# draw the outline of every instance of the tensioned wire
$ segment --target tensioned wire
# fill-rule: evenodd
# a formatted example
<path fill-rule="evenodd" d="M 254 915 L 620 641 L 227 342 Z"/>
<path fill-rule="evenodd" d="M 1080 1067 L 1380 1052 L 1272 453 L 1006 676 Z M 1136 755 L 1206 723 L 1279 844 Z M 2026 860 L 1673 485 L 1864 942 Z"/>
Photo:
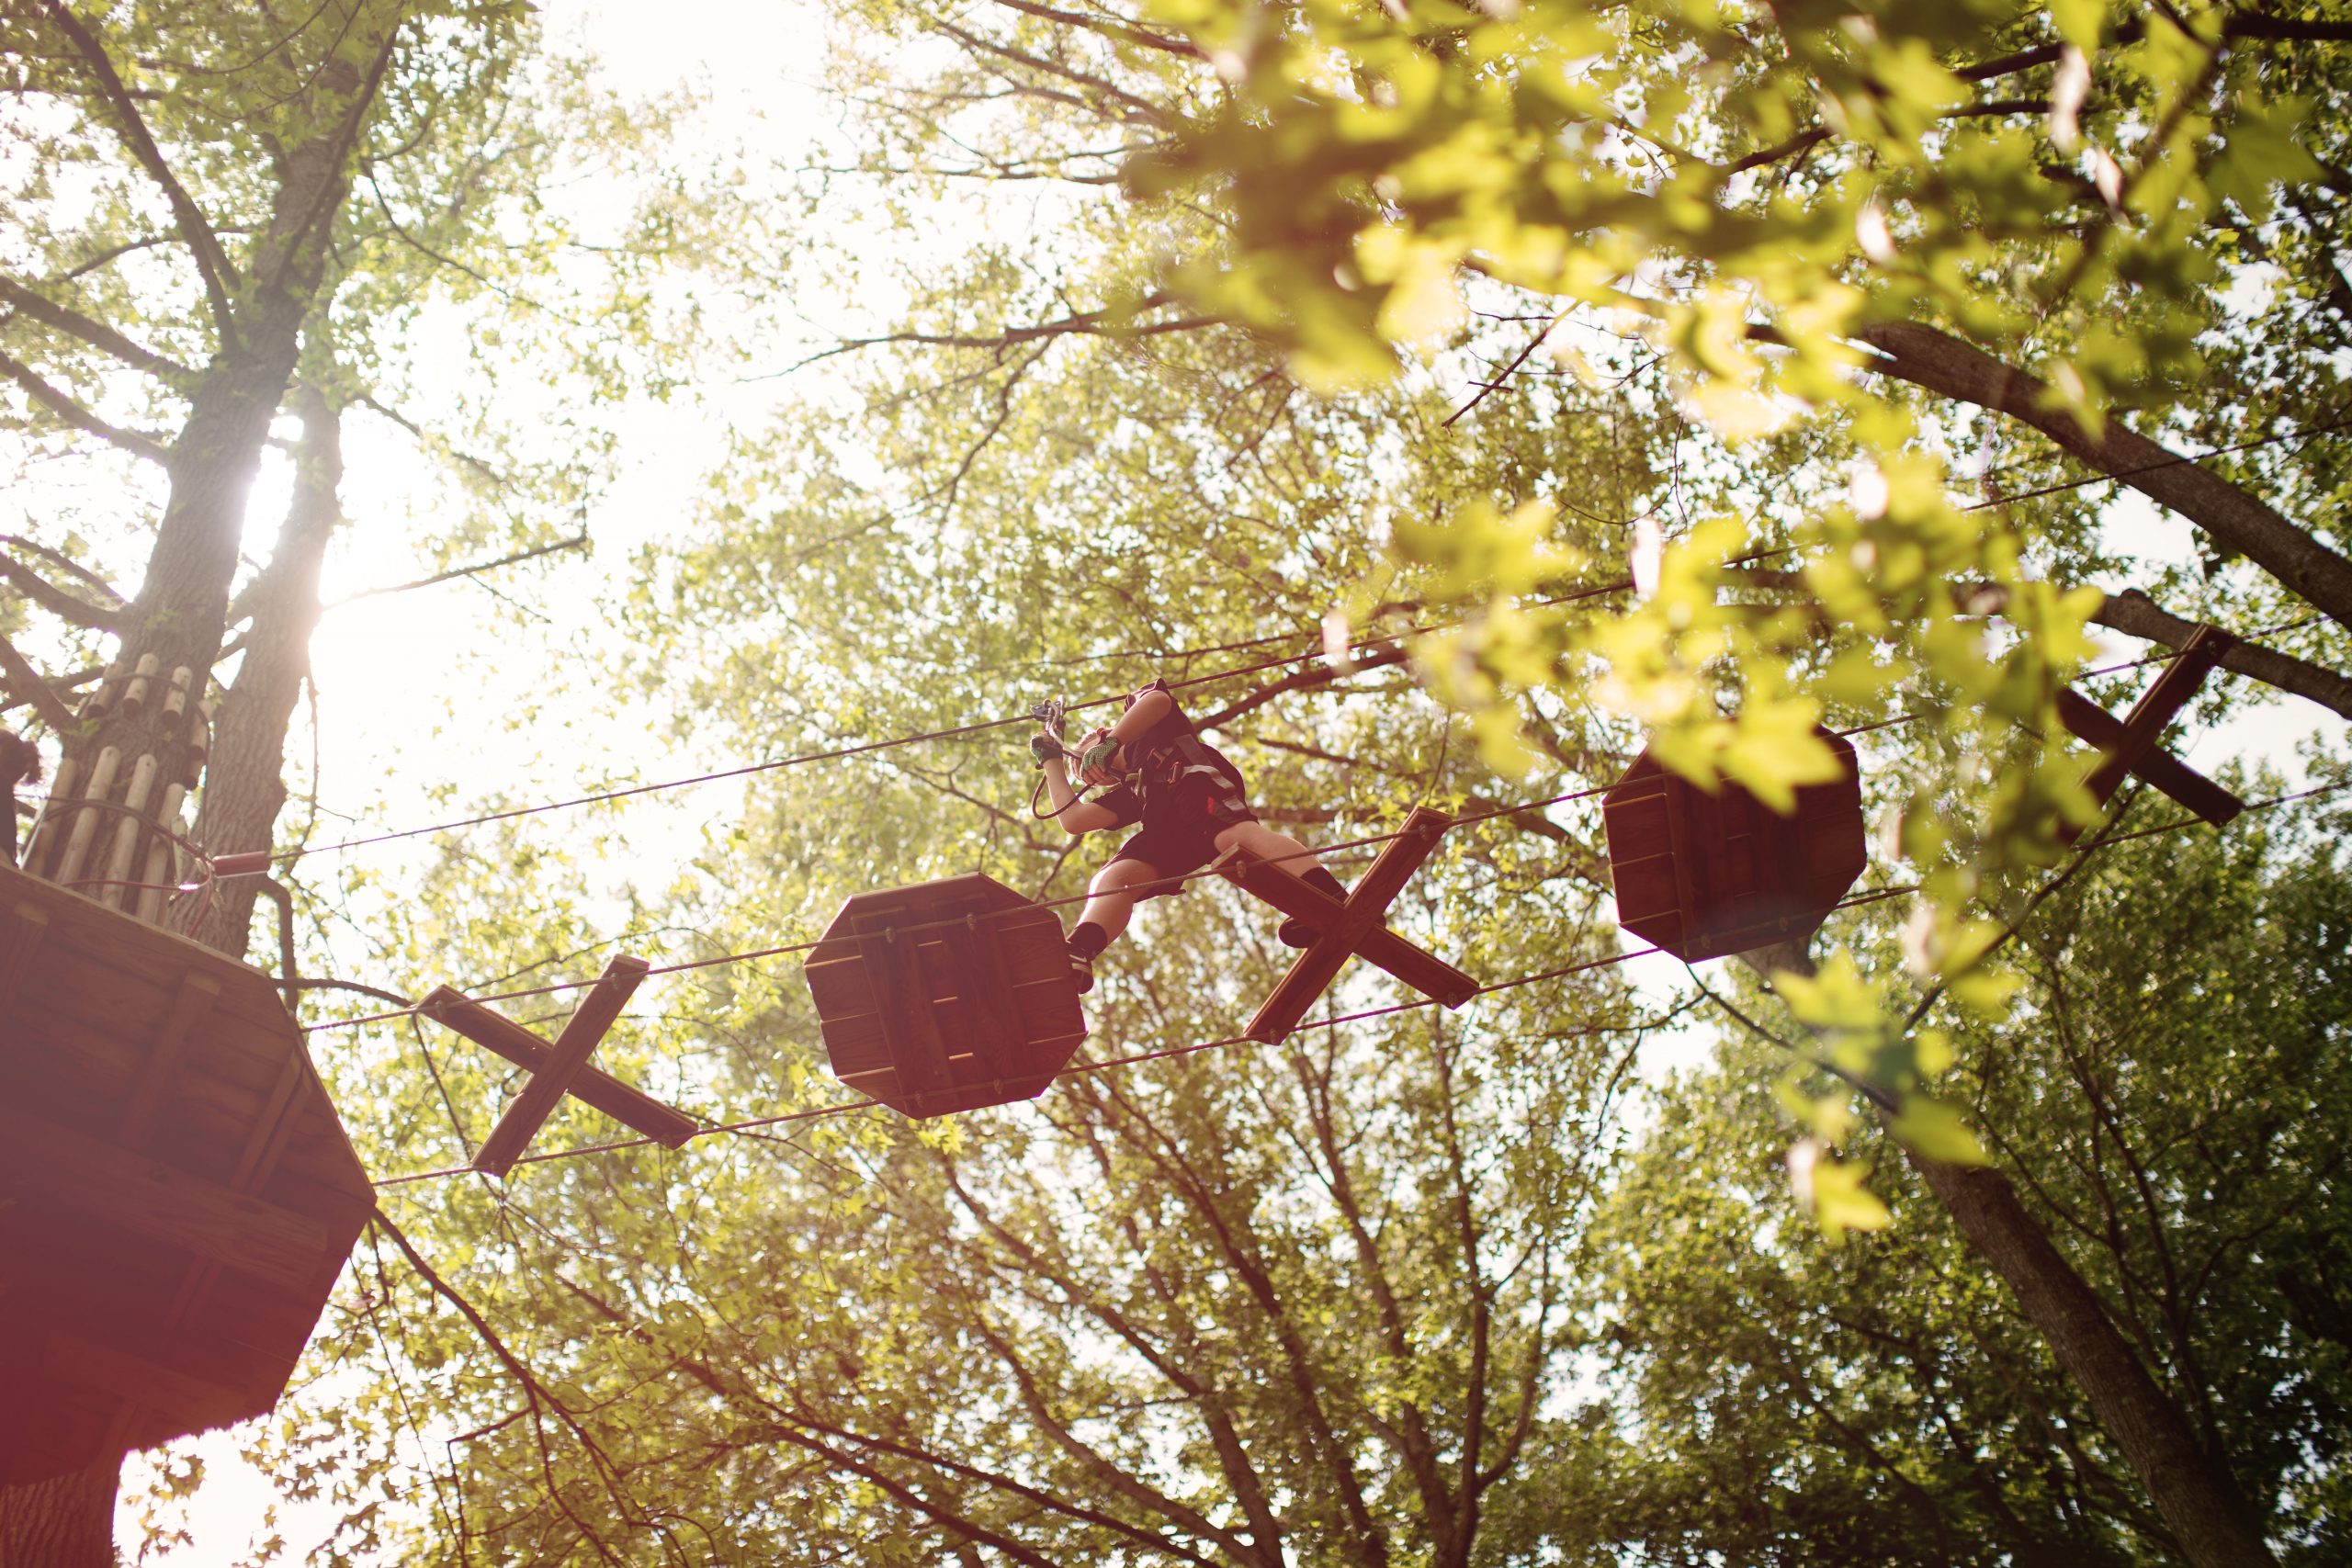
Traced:
<path fill-rule="evenodd" d="M 594 793 L 566 800 L 509 809 L 430 826 L 356 838 L 271 856 L 272 863 L 285 864 L 310 855 L 347 850 L 546 812 L 571 808 L 984 731 L 1028 721 L 1026 715 L 913 734 L 717 771 L 671 781 Z M 1973 503 L 1959 510 L 1973 512 L 2168 468 L 2279 444 L 2300 445 L 2352 427 L 2352 417 L 2311 428 L 2277 434 L 2109 473 L 2100 473 Z M 1170 683 L 1173 690 L 1264 670 L 1315 656 L 1309 650 Z M 1177 660 L 1291 640 L 1289 633 L 1160 654 L 1162 660 Z M 1459 618 L 1350 642 L 1348 650 L 1372 648 L 1463 624 L 1467 617 Z M 1537 603 L 1545 607 L 1634 588 L 1630 578 Z M 1718 563 L 1724 569 L 1787 553 L 1794 547 L 1781 547 Z M 1079 711 L 1121 699 L 1112 695 L 1072 705 L 1068 711 Z M 1091 655 L 1080 660 L 1046 661 L 1040 668 L 1126 655 Z"/>
<path fill-rule="evenodd" d="M 650 968 L 646 977 L 814 950 L 822 939 Z M 1607 793 L 1613 785 L 1600 785 L 1536 801 L 1498 807 L 1449 821 L 1439 832 Z M 878 1103 L 866 1099 L 741 1122 L 708 1126 L 688 1135 L 689 1139 L 711 1133 L 740 1131 L 841 1113 Z M 1661 950 L 1652 947 L 1482 987 L 1473 996 L 1484 995 L 1647 955 Z M 1248 1043 L 1247 1037 L 1229 1037 L 1168 1050 L 1078 1066 L 1068 1072 L 1093 1071 Z M 1316 848 L 1263 863 L 1274 863 L 1392 841 L 1407 835 L 1407 829 Z M 1432 1004 L 1429 999 L 1391 1005 L 1301 1025 L 1301 1029 L 1321 1028 L 1416 1010 Z M 649 1145 L 654 1140 L 637 1138 L 524 1157 L 515 1163 L 533 1163 Z M 1133 886 L 1138 896 L 1182 886 L 1220 871 L 1223 860 L 1192 872 Z M 472 998 L 479 1001 L 507 1000 L 593 986 L 598 981 L 577 979 Z M 2248 810 L 2267 808 L 2352 787 L 2350 780 L 2250 804 Z M 418 1010 L 413 1007 L 306 1027 L 305 1034 L 406 1016 Z M 1838 901 L 1833 911 L 1917 891 L 1916 886 L 1873 890 Z M 2094 849 L 2197 825 L 2200 818 L 2192 818 L 2100 841 Z M 471 1172 L 469 1166 L 386 1179 L 379 1187 Z M 909 933 L 969 923 L 967 916 L 899 927 Z M 2180 656 L 2177 653 L 2130 661 L 2086 673 L 2095 674 Z M 1036 902 L 1036 908 L 1054 908 L 1087 899 L 1089 893 Z M 1857 733 L 1902 719 L 1859 727 Z"/>
<path fill-rule="evenodd" d="M 1240 1045 L 1259 1043 L 1247 1036 L 1228 1036 L 1152 1052 L 1071 1064 L 1057 1077 L 1099 1072 Z M 729 1123 L 707 1125 L 688 1134 L 688 1140 L 828 1117 L 880 1105 L 879 1100 L 865 1098 Z M 1470 997 L 1483 997 L 1646 956 L 1664 950 L 1646 947 L 1479 987 Z M 1412 1011 L 1438 1004 L 1426 998 L 1303 1022 L 1285 1032 L 1284 1040 L 1294 1034 Z M 652 1138 L 636 1137 L 522 1156 L 515 1164 L 540 1163 L 653 1145 Z M 476 1173 L 470 1165 L 410 1173 L 375 1181 L 379 1189 Z M 1870 891 L 1850 897 L 1832 908 L 1841 909 L 1907 894 L 1917 889 L 1905 886 Z M 936 924 L 962 924 L 962 919 Z"/>
<path fill-rule="evenodd" d="M 819 939 L 770 946 L 649 967 L 645 978 L 808 952 L 821 944 Z M 1595 785 L 1541 799 L 1504 806 L 1452 819 L 1446 830 L 1604 795 L 1615 784 Z M 585 976 L 468 998 L 481 1003 L 515 1000 L 592 987 L 598 979 Z M 1261 863 L 1276 864 L 1390 842 L 1404 834 L 1403 829 L 1364 836 L 1266 860 Z M 305 1035 L 405 1018 L 418 1011 L 413 1005 L 304 1026 Z M 1213 866 L 1132 886 L 1130 890 L 1144 897 L 1176 890 L 1216 873 Z M 2177 658 L 2177 653 L 2165 653 L 2099 667 L 2082 672 L 2085 679 Z M 1836 732 L 1842 739 L 1915 721 L 1924 715 L 1907 714 Z M 1086 902 L 1092 893 L 1084 892 L 1033 902 L 1034 907 L 1049 909 Z M 911 933 L 962 923 L 962 917 L 898 928 Z"/>
<path fill-rule="evenodd" d="M 427 826 L 371 835 L 271 854 L 272 863 L 285 864 L 313 855 L 349 850 L 553 811 L 562 810 L 965 736 L 1034 721 L 1030 715 L 1021 715 L 917 732 L 722 769 L 673 780 L 588 794 L 568 799 L 511 808 Z M 1306 650 L 1169 682 L 1169 690 L 1186 689 L 1328 655 L 1319 635 L 1283 634 L 1279 637 L 1172 651 L 1157 657 L 1167 661 L 1277 641 L 1307 642 Z M 1470 617 L 1463 616 L 1349 641 L 1344 651 L 1351 654 L 1465 624 Z M 1548 608 L 1635 587 L 1629 578 L 1532 603 Z M 1127 694 L 1119 693 L 1069 705 L 1065 712 L 1078 712 L 1122 701 Z M 1725 568 L 1788 553 L 1791 546 L 1754 553 L 1720 563 Z"/>
<path fill-rule="evenodd" d="M 821 945 L 822 938 L 650 967 L 644 978 L 811 951 Z M 1452 819 L 1445 830 L 1605 794 L 1615 785 L 1594 786 L 1543 799 L 1501 807 Z M 1276 864 L 1389 842 L 1405 835 L 1402 829 L 1358 838 L 1256 862 L 1261 864 Z M 468 998 L 482 1003 L 513 1000 L 591 987 L 598 983 L 597 977 L 585 977 Z M 1140 897 L 1172 891 L 1216 873 L 1212 865 L 1190 872 L 1131 885 L 1122 890 Z M 406 1017 L 419 1010 L 413 1006 L 304 1026 L 306 1035 Z M 965 916 L 898 926 L 894 930 L 907 934 L 966 924 Z M 1030 902 L 1032 908 L 1051 908 L 1082 903 L 1094 895 L 1085 892 Z"/>
<path fill-rule="evenodd" d="M 1026 715 L 933 730 L 735 767 L 670 781 L 594 793 L 566 800 L 509 809 L 425 827 L 370 835 L 272 855 L 273 863 L 287 864 L 310 855 L 343 851 L 546 812 L 571 808 L 979 732 L 1029 721 Z M 2101 473 L 1971 504 L 1961 511 L 1974 512 L 2100 483 L 2118 482 L 2138 475 L 2279 444 L 2298 445 L 2352 427 L 2352 417 L 2311 428 L 2277 434 L 2109 473 Z M 1170 683 L 1171 689 L 1198 685 L 1275 667 L 1314 656 L 1313 649 Z M 1376 647 L 1463 624 L 1467 617 L 1459 618 L 1350 642 L 1349 650 Z M 1159 655 L 1167 660 L 1289 640 L 1287 633 Z M 1631 578 L 1539 602 L 1546 607 L 1634 587 Z M 1794 547 L 1783 547 L 1723 561 L 1724 569 L 1787 553 Z M 1121 699 L 1116 694 L 1072 705 L 1068 711 L 1079 711 Z"/>
<path fill-rule="evenodd" d="M 685 1140 L 818 1120 L 877 1106 L 880 1100 L 865 1098 L 697 1129 Z M 1247 1036 L 1227 1036 L 1161 1050 L 1072 1064 L 1060 1076 L 1098 1072 L 1259 1043 Z M 1480 987 L 1471 997 L 1487 996 L 1655 954 L 1665 950 L 1651 946 L 1557 967 Z M 1283 1033 L 1283 1040 L 1298 1033 L 1413 1011 L 1437 1005 L 1433 999 L 1425 998 L 1303 1022 Z M 516 1165 L 544 1163 L 652 1145 L 652 1138 L 635 1137 L 523 1156 Z M 2199 826 L 2202 818 L 2192 817 L 2101 840 L 2088 852 L 2098 852 L 2119 843 Z M 2248 804 L 2248 813 L 2352 789 L 2350 779 Z M 479 1173 L 469 1165 L 408 1173 L 375 1181 L 378 1189 Z M 1833 912 L 1915 893 L 1916 885 L 1870 890 L 1846 897 L 1832 907 Z M 963 924 L 960 919 L 933 924 Z"/>

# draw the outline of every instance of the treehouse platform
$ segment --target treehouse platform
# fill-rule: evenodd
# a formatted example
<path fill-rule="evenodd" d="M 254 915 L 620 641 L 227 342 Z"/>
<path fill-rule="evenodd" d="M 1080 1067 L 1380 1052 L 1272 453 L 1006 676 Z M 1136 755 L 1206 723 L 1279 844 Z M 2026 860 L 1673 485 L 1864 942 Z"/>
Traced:
<path fill-rule="evenodd" d="M 23 1483 L 269 1411 L 279 1397 L 374 1201 L 372 1189 L 270 977 L 210 950 L 0 863 L 0 1485 Z"/>

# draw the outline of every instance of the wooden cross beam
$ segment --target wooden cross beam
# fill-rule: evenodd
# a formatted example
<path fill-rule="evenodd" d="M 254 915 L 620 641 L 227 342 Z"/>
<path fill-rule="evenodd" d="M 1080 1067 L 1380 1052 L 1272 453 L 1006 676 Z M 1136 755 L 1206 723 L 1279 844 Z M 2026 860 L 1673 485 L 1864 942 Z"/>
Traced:
<path fill-rule="evenodd" d="M 1237 853 L 1226 865 L 1221 874 L 1283 913 L 1316 925 L 1322 934 L 1297 959 L 1244 1030 L 1246 1038 L 1274 1044 L 1296 1026 L 1351 955 L 1361 956 L 1446 1007 L 1457 1008 L 1480 990 L 1476 980 L 1385 928 L 1385 912 L 1453 822 L 1442 812 L 1418 807 L 1343 903 L 1311 886 L 1277 864 Z"/>
<path fill-rule="evenodd" d="M 590 1057 L 649 969 L 646 960 L 624 953 L 612 959 L 551 1046 L 505 1016 L 448 987 L 438 987 L 418 1004 L 418 1011 L 530 1071 L 531 1078 L 507 1108 L 473 1158 L 474 1169 L 503 1177 L 519 1158 L 566 1092 L 666 1147 L 681 1147 L 698 1129 L 691 1118 L 587 1065 Z"/>
<path fill-rule="evenodd" d="M 2056 708 L 2062 722 L 2079 738 L 2105 752 L 2086 782 L 2092 797 L 2104 807 L 2129 775 L 2135 775 L 2214 826 L 2224 825 L 2245 808 L 2243 801 L 2155 746 L 2165 726 L 2195 695 L 2231 642 L 2229 635 L 2211 626 L 2199 626 L 2125 718 L 2120 721 L 2069 688 L 2059 693 Z M 2062 831 L 2070 842 L 2081 830 L 2069 823 Z"/>

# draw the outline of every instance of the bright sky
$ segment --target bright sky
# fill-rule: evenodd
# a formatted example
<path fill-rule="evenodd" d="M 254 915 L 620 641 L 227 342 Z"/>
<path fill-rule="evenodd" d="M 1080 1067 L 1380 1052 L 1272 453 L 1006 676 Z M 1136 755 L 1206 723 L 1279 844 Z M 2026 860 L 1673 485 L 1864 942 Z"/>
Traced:
<path fill-rule="evenodd" d="M 596 626 L 590 613 L 610 573 L 625 571 L 637 547 L 678 529 L 681 514 L 718 460 L 727 415 L 742 419 L 792 389 L 774 383 L 705 389 L 703 395 L 632 410 L 619 477 L 587 519 L 596 555 L 534 564 L 516 595 L 551 618 L 518 637 L 512 614 L 487 587 L 458 583 L 358 602 L 327 615 L 311 646 L 321 707 L 322 841 L 435 821 L 453 813 L 426 797 L 433 784 L 455 779 L 467 793 L 498 783 L 523 798 L 554 798 L 614 777 L 663 778 L 716 765 L 714 759 L 684 757 L 641 725 L 616 714 L 581 721 L 609 727 L 594 734 L 510 735 L 502 724 L 452 725 L 449 693 L 467 693 L 466 713 L 492 713 L 522 703 Z M 709 96 L 699 130 L 717 145 L 742 140 L 789 161 L 829 127 L 831 113 L 816 90 L 823 38 L 817 12 L 786 0 L 541 0 L 550 36 L 594 51 L 613 90 L 641 97 L 699 80 Z M 182 1568 L 220 1568 L 252 1560 L 254 1545 L 275 1529 L 288 1543 L 285 1562 L 304 1562 L 343 1510 L 326 1502 L 288 1506 L 238 1453 L 239 1428 L 172 1446 L 204 1460 L 206 1483 L 175 1516 L 194 1543 L 147 1559 Z M 330 559 L 322 594 L 327 600 L 426 575 L 396 525 L 369 527 L 417 501 L 417 458 L 407 437 L 360 413 L 346 421 L 346 502 L 354 519 Z M 694 849 L 702 815 L 731 807 L 734 795 L 714 793 L 707 801 L 631 813 L 632 863 L 609 867 L 659 885 Z M 142 1539 L 136 1509 L 160 1456 L 133 1456 L 125 1468 L 115 1540 L 128 1552 Z M 288 477 L 282 463 L 266 470 L 249 506 L 254 543 L 264 549 L 286 502 Z M 289 750 L 289 783 L 301 780 L 308 741 L 298 736 Z M 401 851 L 383 850 L 371 863 L 398 866 Z M 450 978 L 463 983 L 464 955 L 452 954 Z"/>
<path fill-rule="evenodd" d="M 456 584 L 357 603 L 329 613 L 312 646 L 321 707 L 322 840 L 425 823 L 453 813 L 426 798 L 431 784 L 455 779 L 467 793 L 496 781 L 519 798 L 554 798 L 616 778 L 653 779 L 722 765 L 730 759 L 684 755 L 623 714 L 587 714 L 561 733 L 512 734 L 501 723 L 453 724 L 448 694 L 463 691 L 469 715 L 517 706 L 598 634 L 595 600 L 639 545 L 670 533 L 720 454 L 723 427 L 790 389 L 774 382 L 705 389 L 703 396 L 634 410 L 620 476 L 586 521 L 597 553 L 535 566 L 521 595 L 548 618 L 520 632 L 491 585 Z M 775 157 L 790 159 L 830 129 L 833 116 L 815 87 L 823 45 L 818 12 L 778 0 L 543 0 L 552 34 L 585 44 L 604 59 L 609 85 L 639 96 L 699 80 L 710 94 L 701 130 L 717 144 L 752 140 Z M 237 1457 L 235 1431 L 178 1446 L 205 1459 L 209 1478 L 183 1514 L 194 1545 L 150 1560 L 199 1568 L 246 1562 L 276 1493 Z M 2263 756 L 2299 779 L 2296 746 L 2321 733 L 2341 747 L 2345 726 L 2311 705 L 2281 698 L 2194 739 L 2188 760 L 2207 767 L 2230 755 Z M 416 458 L 405 436 L 356 416 L 350 424 L 346 495 L 382 520 L 415 501 Z M 630 856 L 608 868 L 657 885 L 694 850 L 702 818 L 732 805 L 729 793 L 633 812 Z M 371 527 L 362 513 L 331 560 L 324 596 L 333 599 L 423 574 L 398 525 Z M 2153 558 L 2184 558 L 2190 551 L 2188 528 L 2133 502 L 2119 506 L 2109 525 Z M 297 1562 L 320 1542 L 339 1509 L 317 1503 L 282 1511 L 275 1522 Z M 137 1456 L 127 1465 L 116 1540 L 128 1551 L 141 1539 L 132 1500 L 145 1491 L 152 1462 Z M 272 468 L 253 501 L 257 533 L 283 512 L 285 473 Z M 1656 959 L 1646 983 L 1661 990 L 1681 981 L 1681 966 Z M 300 778 L 308 742 L 298 736 L 289 778 Z M 451 978 L 464 982 L 464 955 L 451 954 Z M 2119 657 L 2135 657 L 2142 646 L 2117 638 Z M 398 865 L 402 851 L 385 850 L 377 863 Z"/>

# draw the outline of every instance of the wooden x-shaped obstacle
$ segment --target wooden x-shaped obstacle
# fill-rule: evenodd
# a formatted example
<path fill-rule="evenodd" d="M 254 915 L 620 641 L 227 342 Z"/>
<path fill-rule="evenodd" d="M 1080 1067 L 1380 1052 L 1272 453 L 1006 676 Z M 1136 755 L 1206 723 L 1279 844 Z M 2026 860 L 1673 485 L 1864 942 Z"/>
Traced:
<path fill-rule="evenodd" d="M 2118 792 L 2126 777 L 2133 774 L 2212 825 L 2223 826 L 2245 808 L 2244 801 L 2156 747 L 2156 740 L 2172 719 L 2195 695 L 2233 639 L 2215 626 L 2200 625 L 2122 721 L 2067 687 L 2058 694 L 2057 709 L 2061 721 L 2079 738 L 2105 752 L 2085 784 L 2102 807 Z M 2069 822 L 2062 829 L 2064 840 L 2071 842 L 2082 830 Z"/>
<path fill-rule="evenodd" d="M 527 1029 L 448 986 L 437 987 L 418 1004 L 418 1011 L 532 1073 L 528 1082 L 510 1103 L 471 1162 L 474 1169 L 503 1177 L 520 1157 L 566 1092 L 666 1147 L 678 1148 L 695 1134 L 697 1125 L 687 1116 L 589 1066 L 589 1059 L 650 968 L 645 959 L 625 954 L 613 958 L 551 1045 Z"/>
<path fill-rule="evenodd" d="M 1361 956 L 1449 1009 L 1458 1008 L 1481 989 L 1476 980 L 1386 928 L 1385 910 L 1453 823 L 1444 813 L 1418 807 L 1343 903 L 1311 886 L 1281 865 L 1236 852 L 1218 866 L 1222 875 L 1283 913 L 1316 925 L 1322 934 L 1298 958 L 1250 1021 L 1244 1037 L 1272 1045 L 1295 1028 L 1351 955 Z"/>

